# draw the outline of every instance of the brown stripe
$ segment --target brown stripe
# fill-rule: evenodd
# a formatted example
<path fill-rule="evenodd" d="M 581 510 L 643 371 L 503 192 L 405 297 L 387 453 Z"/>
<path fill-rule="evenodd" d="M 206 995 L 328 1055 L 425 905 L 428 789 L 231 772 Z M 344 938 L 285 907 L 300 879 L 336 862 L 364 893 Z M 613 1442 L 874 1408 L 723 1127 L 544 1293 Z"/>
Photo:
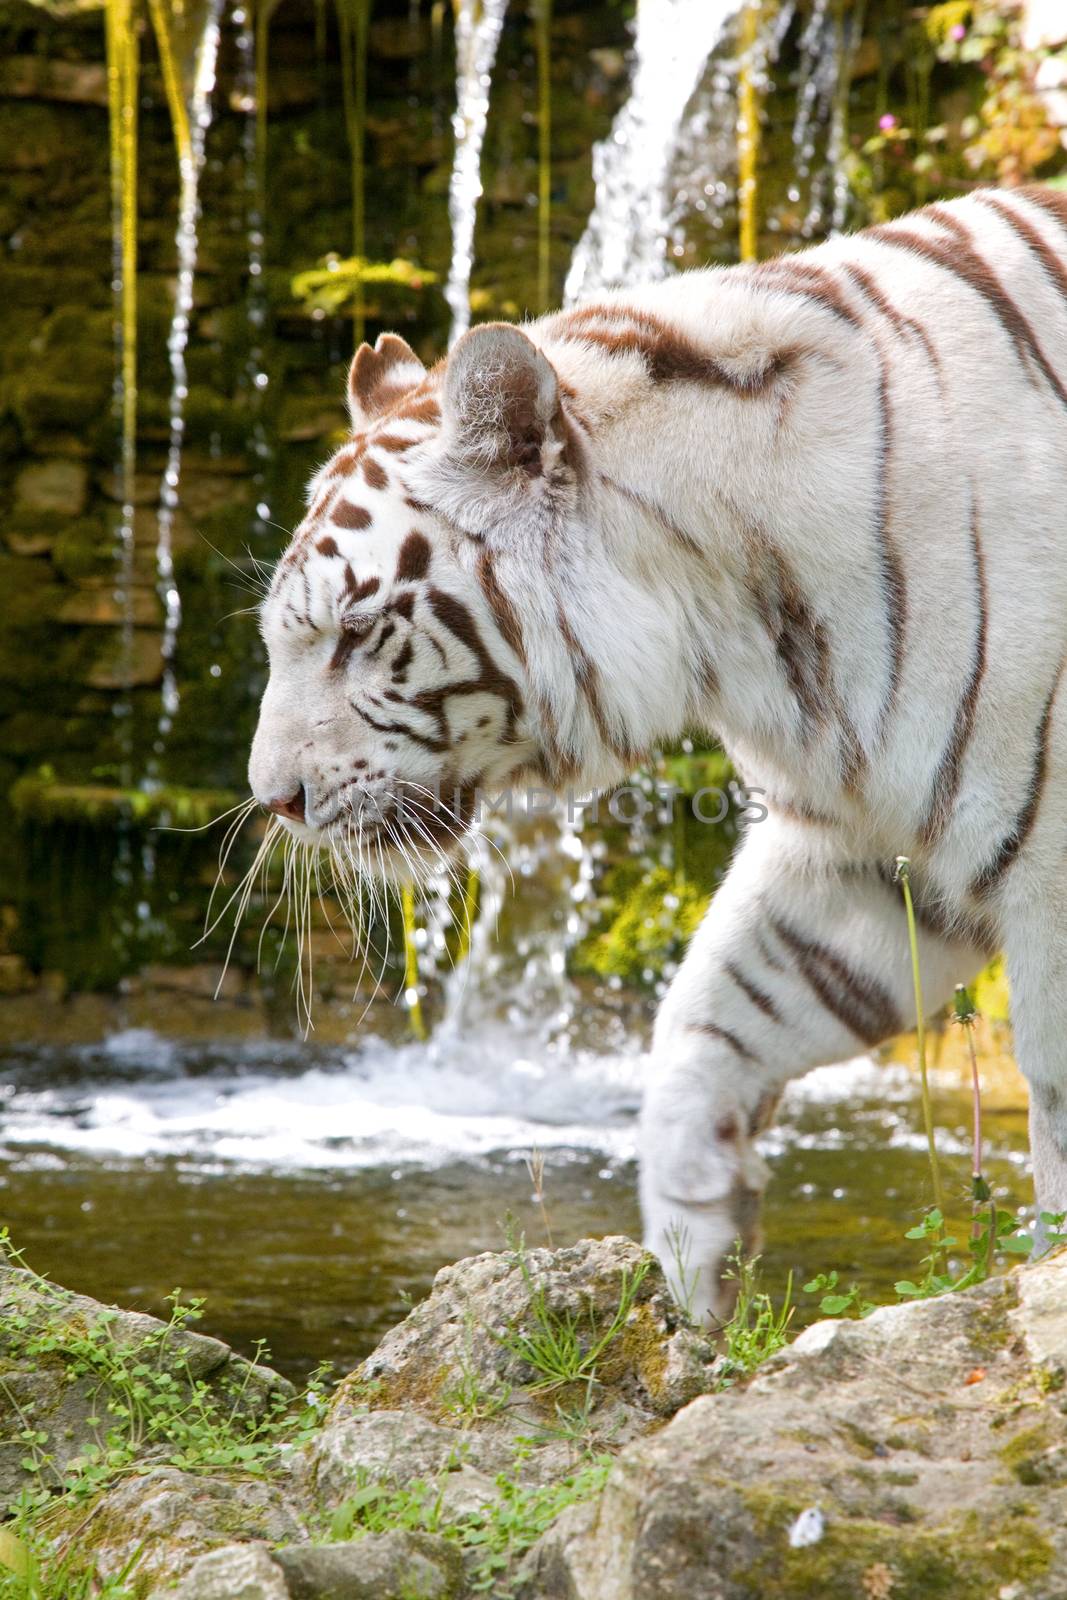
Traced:
<path fill-rule="evenodd" d="M 713 1023 L 698 1022 L 687 1024 L 687 1031 L 700 1033 L 716 1039 L 726 1044 L 742 1059 L 755 1064 L 759 1064 L 759 1058 L 731 1031 Z"/>
<path fill-rule="evenodd" d="M 780 551 L 762 529 L 749 528 L 748 537 L 757 568 L 751 587 L 756 608 L 773 642 L 778 659 L 805 724 L 804 736 L 811 739 L 832 720 L 838 728 L 841 751 L 842 780 L 848 789 L 856 788 L 866 765 L 866 756 L 834 679 L 829 637 L 825 625 L 815 616 L 796 577 Z"/>
<path fill-rule="evenodd" d="M 890 530 L 890 490 L 893 441 L 893 426 L 888 367 L 884 351 L 878 342 L 880 436 L 878 466 L 878 546 L 886 608 L 886 622 L 889 657 L 889 676 L 886 695 L 880 718 L 880 733 L 884 736 L 898 695 L 902 676 L 905 633 L 907 618 L 907 590 L 904 570 Z"/>
<path fill-rule="evenodd" d="M 920 838 L 926 847 L 935 843 L 946 827 L 956 801 L 961 781 L 963 759 L 973 734 L 981 683 L 985 672 L 987 655 L 988 603 L 983 554 L 978 525 L 977 503 L 972 505 L 971 536 L 976 596 L 976 629 L 971 672 L 958 707 L 951 735 L 935 776 L 929 809 L 920 829 Z"/>
<path fill-rule="evenodd" d="M 409 397 L 390 414 L 390 422 L 411 421 L 424 422 L 430 424 L 439 423 L 441 419 L 440 404 L 431 392 L 416 398 Z"/>
<path fill-rule="evenodd" d="M 625 307 L 612 308 L 610 314 L 598 307 L 584 307 L 565 315 L 554 335 L 562 341 L 575 341 L 595 345 L 610 356 L 633 354 L 641 357 L 653 383 L 687 382 L 728 388 L 738 393 L 752 393 L 763 386 L 778 368 L 773 367 L 759 374 L 757 382 L 749 384 L 739 382 L 724 370 L 710 353 L 701 349 L 684 335 L 648 313 Z M 607 324 L 604 328 L 588 325 L 600 320 Z"/>
<path fill-rule="evenodd" d="M 878 367 L 878 390 L 879 434 L 876 535 L 886 611 L 887 644 L 889 656 L 888 684 L 880 719 L 879 735 L 884 735 L 898 694 L 902 671 L 907 605 L 905 572 L 890 531 L 890 463 L 893 440 L 888 361 L 879 339 L 844 295 L 840 285 L 824 268 L 786 256 L 759 265 L 752 273 L 768 287 L 806 297 L 853 328 L 870 332 Z M 853 729 L 841 753 L 846 780 L 853 786 L 858 779 L 857 759 L 864 756 Z"/>
<path fill-rule="evenodd" d="M 352 446 L 348 446 L 338 452 L 328 467 L 327 474 L 330 478 L 344 476 L 351 473 L 359 463 L 366 447 L 365 442 Z"/>
<path fill-rule="evenodd" d="M 851 326 L 863 328 L 863 318 L 850 304 L 842 293 L 839 285 L 824 268 L 789 256 L 779 256 L 752 269 L 752 273 L 769 288 L 799 295 L 810 300 Z"/>
<path fill-rule="evenodd" d="M 1044 185 L 1020 185 L 1014 192 L 1015 196 L 1041 208 L 1060 226 L 1067 230 L 1067 193 Z"/>
<path fill-rule="evenodd" d="M 354 603 L 369 597 L 377 592 L 380 587 L 380 579 L 376 576 L 369 577 L 361 582 L 357 582 L 354 572 L 350 564 L 346 563 L 345 570 L 345 581 L 342 593 L 346 600 Z"/>
<path fill-rule="evenodd" d="M 987 262 L 976 252 L 970 232 L 940 205 L 928 206 L 922 214 L 941 225 L 953 237 L 951 242 L 926 237 L 895 224 L 874 226 L 865 235 L 891 247 L 909 250 L 958 277 L 984 299 L 1012 341 L 1020 361 L 1029 374 L 1028 357 L 1035 363 L 1063 405 L 1067 408 L 1067 394 L 1046 357 L 1029 322 L 1005 290 Z"/>
<path fill-rule="evenodd" d="M 374 446 L 391 453 L 401 453 L 413 447 L 416 441 L 393 434 L 386 433 L 372 437 L 372 442 Z"/>
<path fill-rule="evenodd" d="M 702 557 L 705 553 L 698 541 L 671 518 L 659 505 L 636 490 L 603 473 L 597 474 L 601 482 L 660 524 L 678 545 L 688 553 Z"/>
<path fill-rule="evenodd" d="M 431 563 L 431 548 L 429 540 L 419 530 L 413 530 L 405 536 L 399 551 L 396 578 L 397 582 L 416 582 L 426 577 Z"/>
<path fill-rule="evenodd" d="M 601 684 L 599 671 L 578 640 L 561 606 L 557 604 L 557 623 L 571 656 L 576 683 L 587 704 L 602 742 L 623 761 L 629 763 L 637 760 L 636 753 L 626 746 L 619 745 L 614 738 L 603 706 Z"/>
<path fill-rule="evenodd" d="M 773 951 L 761 932 L 757 930 L 755 934 L 756 945 L 765 964 L 775 971 L 783 973 L 786 969 L 785 964 Z"/>
<path fill-rule="evenodd" d="M 778 937 L 792 953 L 803 976 L 824 1007 L 861 1041 L 870 1045 L 903 1030 L 903 1021 L 889 992 L 874 978 L 854 972 L 841 956 L 823 944 L 806 940 L 781 918 L 771 918 L 771 925 Z"/>
<path fill-rule="evenodd" d="M 399 734 L 433 753 L 438 754 L 446 752 L 450 747 L 448 739 L 443 737 L 435 739 L 420 733 L 401 723 L 385 723 L 377 721 L 366 709 L 353 703 L 353 707 L 367 724 L 376 730 L 388 734 Z"/>
<path fill-rule="evenodd" d="M 501 635 L 517 657 L 525 664 L 526 654 L 521 624 L 509 598 L 500 587 L 493 558 L 489 550 L 483 548 L 478 559 L 476 574 Z"/>
<path fill-rule="evenodd" d="M 1039 260 L 1046 275 L 1056 290 L 1067 300 L 1067 266 L 1050 246 L 1037 228 L 1023 215 L 994 194 L 980 191 L 974 197 L 993 211 L 1010 227 L 1014 230 Z"/>
<path fill-rule="evenodd" d="M 935 370 L 940 381 L 942 377 L 941 360 L 936 348 L 923 325 L 915 319 L 903 313 L 890 302 L 871 273 L 854 263 L 845 263 L 844 270 L 851 282 L 890 323 L 896 333 L 902 337 L 913 336 L 921 343 L 931 365 Z"/>
<path fill-rule="evenodd" d="M 1011 829 L 1002 841 L 995 855 L 976 876 L 971 884 L 970 893 L 978 898 L 987 894 L 1014 862 L 1030 834 L 1036 821 L 1048 767 L 1049 732 L 1054 703 L 1064 666 L 1062 661 L 1046 700 L 1037 731 L 1033 763 L 1027 794 Z"/>
<path fill-rule="evenodd" d="M 389 480 L 388 475 L 384 467 L 369 454 L 362 459 L 362 472 L 367 485 L 374 490 L 382 490 L 386 488 Z"/>
<path fill-rule="evenodd" d="M 755 1006 L 767 1016 L 777 1023 L 781 1023 L 783 1019 L 779 1010 L 772 998 L 745 976 L 734 961 L 726 961 L 725 968 L 727 973 Z"/>

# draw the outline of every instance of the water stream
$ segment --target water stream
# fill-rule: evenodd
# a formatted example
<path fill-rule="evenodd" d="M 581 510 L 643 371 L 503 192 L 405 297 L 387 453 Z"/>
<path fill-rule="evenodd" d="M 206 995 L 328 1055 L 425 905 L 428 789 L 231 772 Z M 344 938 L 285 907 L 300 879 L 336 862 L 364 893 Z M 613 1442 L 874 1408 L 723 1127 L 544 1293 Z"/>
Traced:
<path fill-rule="evenodd" d="M 470 320 L 470 284 L 477 205 L 482 193 L 481 156 L 488 116 L 493 69 L 508 0 L 457 0 L 455 16 L 457 99 L 453 122 L 455 150 L 449 193 L 449 214 L 452 230 L 452 260 L 444 294 L 452 314 L 450 345 L 468 328 Z"/>
<path fill-rule="evenodd" d="M 668 181 L 686 110 L 728 21 L 738 11 L 738 0 L 642 0 L 637 9 L 631 94 L 614 121 L 609 137 L 594 148 L 595 207 L 573 257 L 564 287 L 568 305 L 601 289 L 657 279 L 667 273 L 672 204 Z"/>
<path fill-rule="evenodd" d="M 161 484 L 157 522 L 156 568 L 157 587 L 163 607 L 161 708 L 153 748 L 145 774 L 146 786 L 157 782 L 160 761 L 181 700 L 174 659 L 183 612 L 173 561 L 173 531 L 179 503 L 188 378 L 185 359 L 194 302 L 194 288 L 198 254 L 199 184 L 204 161 L 207 131 L 210 125 L 223 0 L 209 0 L 193 53 L 192 79 L 186 107 L 187 131 L 179 150 L 179 191 L 176 245 L 178 267 L 174 309 L 167 343 L 171 375 L 168 452 Z"/>

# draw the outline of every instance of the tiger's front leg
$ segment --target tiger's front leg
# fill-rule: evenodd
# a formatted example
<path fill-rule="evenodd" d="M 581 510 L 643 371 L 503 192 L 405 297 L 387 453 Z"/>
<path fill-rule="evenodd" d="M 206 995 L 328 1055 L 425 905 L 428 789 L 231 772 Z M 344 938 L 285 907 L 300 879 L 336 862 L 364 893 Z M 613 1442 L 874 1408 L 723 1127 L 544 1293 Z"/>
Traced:
<path fill-rule="evenodd" d="M 760 1202 L 768 1174 L 754 1141 L 771 1119 L 785 1083 L 816 1066 L 845 1060 L 915 1024 L 915 1012 L 905 914 L 899 888 L 844 856 L 826 830 L 773 817 L 752 826 L 679 971 L 658 1015 L 641 1128 L 641 1194 L 646 1243 L 659 1257 L 680 1301 L 698 1317 L 727 1315 L 731 1301 L 720 1276 L 737 1239 L 748 1254 L 758 1247 Z M 989 959 L 989 950 L 921 928 L 919 938 L 925 1003 L 935 1011 Z"/>

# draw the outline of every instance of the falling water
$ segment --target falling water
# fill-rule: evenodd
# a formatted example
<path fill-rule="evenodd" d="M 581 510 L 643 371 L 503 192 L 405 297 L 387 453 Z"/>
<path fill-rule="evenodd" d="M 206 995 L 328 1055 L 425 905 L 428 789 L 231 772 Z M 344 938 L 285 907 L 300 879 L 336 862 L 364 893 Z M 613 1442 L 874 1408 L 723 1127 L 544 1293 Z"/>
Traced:
<path fill-rule="evenodd" d="M 847 150 L 847 106 L 850 63 L 861 33 L 855 18 L 831 14 L 830 0 L 817 0 L 799 41 L 800 69 L 797 90 L 797 107 L 792 136 L 794 152 L 794 178 L 789 191 L 790 201 L 801 203 L 807 185 L 807 208 L 800 228 L 804 240 L 840 231 L 846 222 L 850 191 L 845 161 Z M 824 155 L 819 159 L 820 144 Z"/>
<path fill-rule="evenodd" d="M 174 657 L 182 618 L 181 598 L 174 574 L 173 539 L 175 516 L 178 508 L 188 382 L 185 357 L 193 305 L 198 246 L 199 180 L 203 166 L 207 131 L 211 121 L 211 99 L 214 88 L 222 0 L 210 0 L 195 53 L 192 86 L 187 109 L 188 133 L 179 152 L 180 185 L 176 242 L 178 270 L 174 309 L 168 340 L 171 380 L 169 408 L 169 447 L 161 486 L 157 525 L 156 566 L 158 591 L 164 608 L 162 697 L 155 742 L 146 775 L 148 785 L 158 782 L 160 760 L 180 702 Z"/>
<path fill-rule="evenodd" d="M 760 6 L 756 32 L 743 53 L 717 50 L 692 100 L 679 133 L 671 166 L 672 194 L 669 222 L 670 254 L 677 258 L 687 257 L 696 243 L 698 260 L 732 252 L 739 188 L 739 156 L 745 133 L 739 105 L 742 69 L 759 102 L 772 88 L 771 68 L 778 59 L 795 14 L 794 0 L 785 0 L 779 7 Z M 774 229 L 776 218 L 765 218 L 764 226 Z"/>
<path fill-rule="evenodd" d="M 738 10 L 738 0 L 642 0 L 638 6 L 634 74 L 630 96 L 616 118 L 609 137 L 595 147 L 593 157 L 596 197 L 593 212 L 574 254 L 565 285 L 565 299 L 568 304 L 608 286 L 662 277 L 666 273 L 671 204 L 667 190 L 670 168 L 687 107 L 729 18 Z"/>
<path fill-rule="evenodd" d="M 266 477 L 272 451 L 262 417 L 262 398 L 269 384 L 263 341 L 268 311 L 263 283 L 264 249 L 264 206 L 262 145 L 266 123 L 259 110 L 261 87 L 257 77 L 256 52 L 251 5 L 238 5 L 231 15 L 237 34 L 238 68 L 235 104 L 246 116 L 243 138 L 246 203 L 249 347 L 245 364 L 244 379 L 250 393 L 252 421 L 250 429 L 253 469 L 254 516 L 252 525 L 253 551 L 269 548 L 268 531 L 271 525 L 271 506 L 267 497 Z"/>
<path fill-rule="evenodd" d="M 481 156 L 488 117 L 492 73 L 508 0 L 457 0 L 455 30 L 457 74 L 457 103 L 453 121 L 455 151 L 449 191 L 449 213 L 452 230 L 452 257 L 445 295 L 452 314 L 451 344 L 468 328 L 470 320 L 470 283 L 477 204 L 482 193 Z"/>

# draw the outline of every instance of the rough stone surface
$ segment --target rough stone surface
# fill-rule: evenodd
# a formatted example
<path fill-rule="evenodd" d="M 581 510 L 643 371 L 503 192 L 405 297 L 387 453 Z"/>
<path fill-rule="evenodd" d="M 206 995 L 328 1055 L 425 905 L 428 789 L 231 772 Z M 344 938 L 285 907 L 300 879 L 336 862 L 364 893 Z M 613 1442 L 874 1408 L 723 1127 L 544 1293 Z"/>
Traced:
<path fill-rule="evenodd" d="M 1067 1593 L 1067 1419 L 1061 1393 L 1067 1360 L 1067 1254 L 962 1294 L 880 1310 L 862 1322 L 825 1322 L 808 1329 L 747 1386 L 695 1400 L 662 1430 L 621 1453 L 598 1504 L 565 1512 L 530 1555 L 520 1591 L 527 1600 L 757 1600 L 846 1600 L 874 1595 L 894 1600 L 1053 1600 Z M 798 1517 L 808 1509 L 819 1512 L 823 1528 L 811 1544 L 789 1539 Z"/>
<path fill-rule="evenodd" d="M 444 1539 L 424 1534 L 396 1532 L 369 1536 L 354 1542 L 325 1545 L 289 1546 L 276 1552 L 275 1558 L 286 1577 L 290 1600 L 455 1600 L 464 1593 L 463 1560 L 457 1547 Z"/>
<path fill-rule="evenodd" d="M 92 1546 L 100 1579 L 115 1577 L 137 1558 L 134 1569 L 139 1592 L 154 1596 L 162 1585 L 181 1577 L 198 1557 L 237 1538 L 273 1544 L 306 1538 L 306 1528 L 281 1484 L 196 1475 L 165 1466 L 120 1480 L 94 1504 Z M 71 1534 L 85 1518 L 85 1506 L 74 1506 L 64 1531 Z"/>
<path fill-rule="evenodd" d="M 342 1387 L 325 1425 L 309 1450 L 307 1468 L 316 1493 L 325 1504 L 339 1504 L 368 1475 L 400 1483 L 444 1473 L 445 1500 L 453 1513 L 493 1497 L 494 1476 L 507 1469 L 528 1482 L 547 1482 L 574 1468 L 573 1444 L 552 1434 L 558 1407 L 588 1406 L 588 1440 L 617 1446 L 635 1438 L 714 1382 L 714 1351 L 709 1340 L 685 1327 L 657 1265 L 630 1239 L 583 1240 L 568 1249 L 484 1254 L 441 1269 L 428 1299 L 414 1309 Z M 610 1330 L 627 1282 L 643 1273 L 629 1314 L 596 1362 L 596 1382 L 543 1387 L 538 1374 L 513 1348 L 514 1338 L 537 1332 L 538 1308 L 558 1325 L 572 1324 L 585 1351 Z M 535 1450 L 520 1448 L 531 1436 L 541 1440 Z"/>
<path fill-rule="evenodd" d="M 16 509 L 53 513 L 58 517 L 77 517 L 84 509 L 87 501 L 89 477 L 85 463 L 62 458 L 56 458 L 30 464 L 22 469 L 15 482 L 15 501 Z"/>
<path fill-rule="evenodd" d="M 281 1570 L 264 1545 L 228 1545 L 212 1552 L 195 1561 L 173 1593 L 173 1600 L 292 1600 Z"/>
<path fill-rule="evenodd" d="M 500 1527 L 522 1522 L 522 1498 L 562 1485 L 590 1449 L 615 1453 L 602 1493 L 565 1508 L 534 1548 L 501 1573 L 500 1593 L 528 1600 L 1064 1600 L 1067 1581 L 1067 1252 L 961 1294 L 879 1310 L 864 1321 L 827 1321 L 808 1329 L 746 1384 L 696 1397 L 672 1417 L 650 1374 L 663 1371 L 662 1349 L 686 1350 L 681 1329 L 659 1305 L 661 1281 L 650 1268 L 621 1331 L 602 1353 L 581 1438 L 560 1436 L 565 1389 L 540 1393 L 510 1343 L 543 1303 L 591 1340 L 610 1322 L 624 1279 L 644 1260 L 636 1245 L 618 1238 L 556 1251 L 478 1257 L 442 1272 L 433 1292 L 350 1378 L 310 1442 L 264 1479 L 186 1473 L 147 1454 L 137 1468 L 108 1487 L 92 1506 L 61 1503 L 48 1526 L 56 1539 L 78 1537 L 103 1583 L 138 1555 L 132 1592 L 141 1600 L 159 1594 L 194 1600 L 474 1600 L 478 1549 L 414 1527 L 388 1529 L 387 1502 L 406 1515 L 404 1491 L 422 1479 L 440 1531 L 509 1498 Z M 85 1435 L 84 1394 L 54 1369 L 5 1360 L 4 1386 L 37 1417 L 51 1404 L 49 1428 L 72 1450 Z M 103 1309 L 11 1268 L 0 1274 L 0 1327 L 55 1313 L 55 1299 L 79 1326 Z M 374 1531 L 359 1538 L 359 1510 L 345 1514 L 357 1538 L 328 1544 L 331 1512 L 357 1492 L 377 1494 Z M 189 1365 L 208 1380 L 236 1358 L 215 1340 L 184 1337 Z M 153 1320 L 127 1314 L 115 1319 L 115 1338 L 137 1340 Z M 688 1373 L 708 1344 L 692 1334 L 693 1347 L 679 1369 Z M 705 1360 L 700 1381 L 713 1388 L 717 1365 Z M 475 1385 L 451 1390 L 457 1370 Z"/>
<path fill-rule="evenodd" d="M 599 1364 L 600 1377 L 619 1395 L 645 1413 L 668 1415 L 708 1386 L 708 1365 L 714 1352 L 708 1340 L 686 1327 L 655 1261 L 630 1239 L 611 1237 L 600 1240 L 587 1239 L 562 1250 L 489 1253 L 443 1268 L 436 1276 L 431 1295 L 385 1338 L 359 1371 L 362 1381 L 375 1384 L 383 1400 L 403 1400 L 437 1413 L 457 1386 L 473 1378 L 487 1394 L 529 1386 L 539 1374 L 510 1347 L 509 1337 L 537 1332 L 536 1301 L 550 1318 L 573 1321 L 585 1346 L 607 1330 L 619 1306 L 625 1283 L 643 1274 L 629 1316 Z"/>

